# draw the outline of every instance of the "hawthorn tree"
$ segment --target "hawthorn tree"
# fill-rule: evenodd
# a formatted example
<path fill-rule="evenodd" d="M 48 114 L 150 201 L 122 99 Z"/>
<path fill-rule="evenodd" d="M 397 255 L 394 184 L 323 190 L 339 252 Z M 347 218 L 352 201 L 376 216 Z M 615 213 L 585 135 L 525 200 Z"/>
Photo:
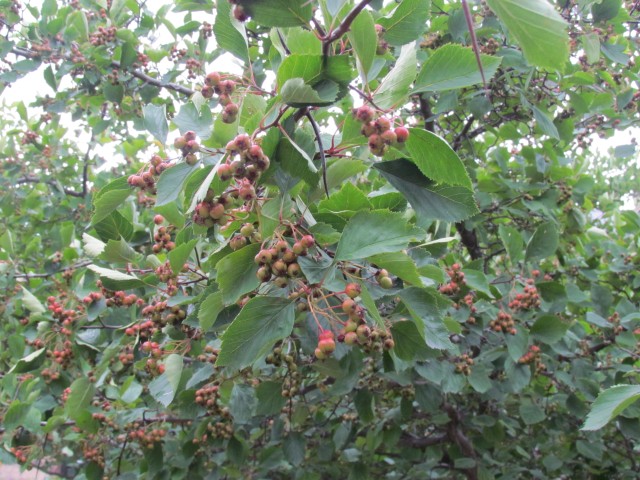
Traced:
<path fill-rule="evenodd" d="M 597 159 L 590 148 L 595 137 L 605 138 L 638 122 L 638 2 L 615 0 L 488 0 L 484 2 L 431 0 L 179 0 L 171 3 L 128 0 L 43 0 L 40 5 L 0 0 L 0 77 L 7 102 L 2 114 L 0 275 L 2 324 L 0 411 L 2 419 L 0 459 L 78 479 L 192 478 L 638 478 L 640 426 L 639 346 L 639 213 L 620 206 L 637 201 L 638 166 L 634 143 L 616 146 L 611 159 Z M 33 103 L 14 102 L 13 93 L 29 88 L 24 76 L 43 78 L 46 85 Z"/>

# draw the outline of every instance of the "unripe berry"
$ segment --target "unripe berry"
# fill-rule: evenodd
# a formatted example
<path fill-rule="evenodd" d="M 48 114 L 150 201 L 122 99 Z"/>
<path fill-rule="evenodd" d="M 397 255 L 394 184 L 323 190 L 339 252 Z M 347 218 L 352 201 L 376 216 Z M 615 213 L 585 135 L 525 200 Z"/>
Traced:
<path fill-rule="evenodd" d="M 379 117 L 375 122 L 375 124 L 376 128 L 379 133 L 382 133 L 390 129 L 391 125 L 391 123 L 389 119 L 385 117 Z"/>
<path fill-rule="evenodd" d="M 274 283 L 277 287 L 282 288 L 286 288 L 288 285 L 288 279 L 285 277 L 283 276 L 279 276 L 275 278 Z"/>
<path fill-rule="evenodd" d="M 193 153 L 190 153 L 185 156 L 185 161 L 188 165 L 192 166 L 196 164 L 198 160 L 197 156 Z"/>
<path fill-rule="evenodd" d="M 246 223 L 241 227 L 240 232 L 240 233 L 246 237 L 249 237 L 254 233 L 255 229 L 252 223 Z"/>
<path fill-rule="evenodd" d="M 344 343 L 348 345 L 353 345 L 357 343 L 358 339 L 357 334 L 354 332 L 346 332 L 344 336 Z"/>
<path fill-rule="evenodd" d="M 369 123 L 364 124 L 361 129 L 361 133 L 365 136 L 368 137 L 376 133 L 376 127 L 374 123 L 373 122 L 369 122 Z"/>
<path fill-rule="evenodd" d="M 394 131 L 392 130 L 386 130 L 380 135 L 384 143 L 388 145 L 391 145 L 397 142 L 397 137 Z"/>
<path fill-rule="evenodd" d="M 246 246 L 247 242 L 246 237 L 245 237 L 241 235 L 236 235 L 231 239 L 229 244 L 232 249 L 234 250 L 238 250 Z"/>
<path fill-rule="evenodd" d="M 232 80 L 225 80 L 220 83 L 220 87 L 222 91 L 222 93 L 229 95 L 233 93 L 235 89 L 236 83 Z"/>
<path fill-rule="evenodd" d="M 333 339 L 321 339 L 318 344 L 318 348 L 324 353 L 328 355 L 334 352 L 336 347 L 335 342 Z"/>
<path fill-rule="evenodd" d="M 355 312 L 357 308 L 357 306 L 354 300 L 350 298 L 349 299 L 345 299 L 342 303 L 341 307 L 344 313 L 350 314 L 351 313 Z"/>
<path fill-rule="evenodd" d="M 272 276 L 269 267 L 264 266 L 259 268 L 256 274 L 258 279 L 262 282 L 267 282 L 271 277 Z"/>
<path fill-rule="evenodd" d="M 287 275 L 290 277 L 296 277 L 300 275 L 301 271 L 299 264 L 295 263 L 291 263 L 287 268 Z"/>
<path fill-rule="evenodd" d="M 174 147 L 177 149 L 181 149 L 185 147 L 187 142 L 186 138 L 183 136 L 179 136 L 181 137 L 177 137 L 174 141 Z"/>
<path fill-rule="evenodd" d="M 228 94 L 222 93 L 221 93 L 218 98 L 218 101 L 220 105 L 224 107 L 232 102 L 231 98 Z"/>
<path fill-rule="evenodd" d="M 184 137 L 188 143 L 189 140 L 190 141 L 192 141 L 196 139 L 196 133 L 193 131 L 187 131 L 186 133 L 185 131 Z"/>
<path fill-rule="evenodd" d="M 251 146 L 251 138 L 246 134 L 238 134 L 234 140 L 240 151 L 248 150 Z M 239 113 L 238 112 L 236 104 L 229 104 L 224 110 L 233 110 L 232 106 L 236 107 L 235 108 L 235 114 Z M 260 147 L 256 145 L 254 146 L 260 148 Z"/>
<path fill-rule="evenodd" d="M 256 195 L 254 189 L 252 185 L 245 185 L 240 188 L 238 192 L 241 199 L 245 201 L 249 201 L 254 199 Z"/>
<path fill-rule="evenodd" d="M 372 121 L 374 117 L 374 110 L 370 107 L 366 105 L 362 105 L 362 106 L 354 110 L 354 116 L 356 120 L 362 123 L 367 123 Z"/>
<path fill-rule="evenodd" d="M 314 246 L 315 244 L 315 240 L 313 236 L 311 235 L 305 235 L 300 239 L 300 243 L 306 248 L 310 248 Z"/>
<path fill-rule="evenodd" d="M 221 219 L 224 215 L 225 210 L 224 205 L 220 204 L 221 203 L 216 203 L 210 208 L 209 215 L 212 219 L 217 220 Z"/>
<path fill-rule="evenodd" d="M 234 139 L 232 140 L 227 143 L 226 147 L 225 147 L 227 152 L 231 155 L 233 155 L 239 153 L 241 149 Z"/>
<path fill-rule="evenodd" d="M 261 250 L 255 257 L 255 262 L 259 264 L 267 264 L 271 262 L 272 260 L 272 256 L 270 251 L 268 250 Z"/>
<path fill-rule="evenodd" d="M 361 291 L 361 285 L 360 285 L 356 283 L 350 283 L 346 285 L 345 290 L 345 294 L 352 299 L 353 299 L 360 295 Z"/>
<path fill-rule="evenodd" d="M 231 168 L 229 164 L 222 164 L 218 166 L 217 173 L 219 177 L 222 181 L 227 181 L 231 179 L 233 175 L 232 169 Z"/>
<path fill-rule="evenodd" d="M 206 85 L 202 87 L 201 92 L 201 93 L 203 97 L 208 99 L 213 97 L 214 93 L 214 89 L 212 86 Z"/>
<path fill-rule="evenodd" d="M 403 143 L 407 140 L 409 135 L 409 131 L 406 127 L 400 126 L 395 128 L 394 133 L 396 134 L 397 142 L 399 143 Z"/>
<path fill-rule="evenodd" d="M 363 324 L 358 326 L 356 332 L 358 339 L 363 342 L 367 340 L 371 334 L 371 330 L 368 326 Z"/>
<path fill-rule="evenodd" d="M 276 275 L 283 275 L 287 273 L 287 268 L 288 268 L 285 262 L 281 260 L 278 260 L 272 264 L 272 272 Z"/>
<path fill-rule="evenodd" d="M 205 84 L 213 87 L 218 86 L 221 80 L 221 75 L 217 72 L 210 72 L 205 78 Z"/>
<path fill-rule="evenodd" d="M 380 277 L 378 280 L 380 287 L 384 288 L 385 289 L 389 289 L 393 287 L 393 282 L 391 278 L 387 276 L 383 276 L 385 277 Z"/>
<path fill-rule="evenodd" d="M 292 247 L 292 252 L 299 256 L 303 256 L 307 254 L 306 248 L 299 242 L 295 242 Z"/>
<path fill-rule="evenodd" d="M 159 225 L 163 223 L 164 222 L 164 218 L 163 216 L 158 214 L 159 215 L 155 215 L 153 220 L 156 225 Z"/>
<path fill-rule="evenodd" d="M 314 352 L 315 355 L 317 359 L 322 360 L 326 359 L 327 357 L 327 356 L 320 348 L 316 348 Z"/>

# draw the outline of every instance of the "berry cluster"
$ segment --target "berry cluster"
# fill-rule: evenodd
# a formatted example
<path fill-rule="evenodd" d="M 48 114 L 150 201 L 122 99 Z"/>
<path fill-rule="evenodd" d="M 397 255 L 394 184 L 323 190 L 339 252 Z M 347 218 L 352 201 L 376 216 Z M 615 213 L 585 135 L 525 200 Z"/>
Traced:
<path fill-rule="evenodd" d="M 335 351 L 336 345 L 334 339 L 334 333 L 330 330 L 322 330 L 319 334 L 319 338 L 317 346 L 314 352 L 317 359 L 322 360 L 327 358 Z"/>
<path fill-rule="evenodd" d="M 174 141 L 174 147 L 180 150 L 183 157 L 186 163 L 190 165 L 194 165 L 197 161 L 196 153 L 198 153 L 200 149 L 200 145 L 197 141 L 196 133 L 193 131 L 187 131 L 184 135 L 177 137 Z"/>
<path fill-rule="evenodd" d="M 93 462 L 102 468 L 104 468 L 105 464 L 104 454 L 101 446 L 93 446 L 88 442 L 84 442 L 82 449 L 82 453 L 84 458 L 87 462 Z"/>
<path fill-rule="evenodd" d="M 129 365 L 133 363 L 135 358 L 133 351 L 133 349 L 129 344 L 119 353 L 118 357 L 119 361 L 124 365 Z M 126 335 L 134 335 L 135 333 L 134 331 L 128 332 L 131 328 L 127 328 L 125 332 Z"/>
<path fill-rule="evenodd" d="M 450 280 L 447 284 L 440 286 L 439 290 L 441 294 L 448 295 L 454 295 L 460 292 L 461 286 L 465 284 L 464 274 L 461 270 L 461 265 L 457 263 L 454 263 L 451 268 L 447 270 L 447 273 L 450 279 Z"/>
<path fill-rule="evenodd" d="M 91 292 L 91 293 L 83 298 L 82 301 L 84 304 L 89 305 L 96 301 L 98 301 L 103 298 L 103 297 L 102 293 L 98 292 Z"/>
<path fill-rule="evenodd" d="M 384 34 L 386 30 L 383 26 L 379 24 L 375 24 L 375 28 L 377 36 L 376 55 L 383 55 L 387 53 L 389 49 L 389 45 L 387 41 L 384 40 Z"/>
<path fill-rule="evenodd" d="M 15 456 L 16 460 L 19 464 L 25 464 L 27 463 L 31 448 L 30 446 L 22 446 L 18 447 L 11 447 L 9 452 Z"/>
<path fill-rule="evenodd" d="M 160 253 L 164 248 L 167 252 L 175 249 L 175 242 L 172 241 L 170 231 L 171 227 L 159 226 L 154 235 L 154 241 L 156 242 L 152 247 L 153 253 Z M 158 214 L 154 219 L 158 217 L 163 218 Z"/>
<path fill-rule="evenodd" d="M 231 100 L 231 96 L 234 92 L 236 88 L 236 82 L 230 79 L 223 79 L 219 72 L 211 72 L 205 76 L 205 83 L 200 93 L 206 98 L 212 98 L 214 94 L 218 94 L 218 101 L 223 108 L 222 117 L 223 123 L 231 124 L 236 121 L 239 110 L 239 106 Z"/>
<path fill-rule="evenodd" d="M 129 439 L 138 443 L 144 448 L 150 449 L 154 447 L 154 445 L 161 442 L 166 435 L 167 431 L 162 428 L 154 428 L 145 430 L 145 429 L 139 426 L 135 426 L 129 431 L 128 436 Z"/>
<path fill-rule="evenodd" d="M 128 184 L 133 187 L 136 187 L 143 191 L 147 191 L 152 194 L 156 194 L 156 182 L 155 177 L 161 174 L 166 169 L 171 167 L 170 163 L 165 161 L 158 155 L 153 155 L 150 161 L 150 167 L 145 171 L 141 173 L 132 175 L 128 177 Z"/>
<path fill-rule="evenodd" d="M 153 320 L 148 320 L 134 325 L 125 329 L 125 335 L 130 336 L 134 336 L 139 335 L 144 338 L 150 338 L 158 331 L 158 327 Z"/>
<path fill-rule="evenodd" d="M 116 39 L 117 28 L 114 26 L 104 28 L 106 27 L 99 26 L 97 30 L 89 36 L 89 40 L 92 46 L 101 46 L 110 43 L 114 42 Z"/>
<path fill-rule="evenodd" d="M 156 359 L 154 358 L 148 358 L 145 365 L 145 370 L 150 376 L 154 377 L 163 374 L 165 370 L 165 366 Z"/>
<path fill-rule="evenodd" d="M 216 225 L 224 225 L 230 220 L 226 210 L 231 209 L 233 198 L 231 195 L 223 194 L 216 198 L 215 193 L 212 189 L 209 189 L 203 201 L 196 206 L 193 218 L 194 223 L 210 228 Z"/>
<path fill-rule="evenodd" d="M 45 383 L 46 383 L 48 384 L 61 378 L 59 377 L 61 376 L 59 371 L 48 368 L 44 368 L 40 373 L 40 376 L 44 379 Z"/>
<path fill-rule="evenodd" d="M 219 166 L 217 172 L 221 180 L 226 181 L 233 177 L 239 180 L 244 178 L 250 182 L 254 182 L 269 168 L 270 162 L 269 158 L 265 155 L 260 145 L 256 144 L 247 134 L 239 134 L 225 146 L 228 156 L 226 163 Z M 240 197 L 244 199 L 244 195 L 240 192 Z"/>
<path fill-rule="evenodd" d="M 625 328 L 620 324 L 620 315 L 618 312 L 614 312 L 611 316 L 609 316 L 607 320 L 611 325 L 612 323 L 614 335 L 617 335 L 623 332 Z"/>
<path fill-rule="evenodd" d="M 71 309 L 64 309 L 62 304 L 58 302 L 56 298 L 50 295 L 47 299 L 48 305 L 48 309 L 52 312 L 53 318 L 58 320 L 62 325 L 66 327 L 71 326 L 76 316 L 76 311 Z"/>
<path fill-rule="evenodd" d="M 409 130 L 402 125 L 392 130 L 392 121 L 385 117 L 379 117 L 374 120 L 375 114 L 375 110 L 367 105 L 364 105 L 353 110 L 353 114 L 355 119 L 363 124 L 361 129 L 361 133 L 368 138 L 368 145 L 372 154 L 378 156 L 382 156 L 390 145 L 406 142 L 409 135 Z"/>
<path fill-rule="evenodd" d="M 234 235 L 231 239 L 229 243 L 230 247 L 235 251 L 240 249 L 247 245 L 247 243 L 251 242 L 253 243 L 261 241 L 261 236 L 255 229 L 254 225 L 250 223 L 245 223 L 241 228 L 239 234 Z"/>
<path fill-rule="evenodd" d="M 375 276 L 377 281 L 381 288 L 388 289 L 392 288 L 393 286 L 393 281 L 390 277 L 388 271 L 384 269 L 381 269 L 377 271 Z"/>
<path fill-rule="evenodd" d="M 539 347 L 535 345 L 531 345 L 529 349 L 518 361 L 518 363 L 527 365 L 534 364 L 536 373 L 540 373 L 546 371 L 546 365 L 542 362 L 541 357 L 541 352 Z"/>
<path fill-rule="evenodd" d="M 132 306 L 136 304 L 140 305 L 144 300 L 138 298 L 135 294 L 127 294 L 123 291 L 117 291 L 113 292 L 105 290 L 106 294 L 106 305 L 109 307 L 116 306 Z"/>
<path fill-rule="evenodd" d="M 466 354 L 462 354 L 461 356 L 455 358 L 455 372 L 462 374 L 466 376 L 470 375 L 471 371 L 471 366 L 474 365 L 474 360 L 470 355 Z"/>
<path fill-rule="evenodd" d="M 50 350 L 47 351 L 47 356 L 53 358 L 53 361 L 59 365 L 63 368 L 67 368 L 69 366 L 74 355 L 72 348 L 72 341 L 66 340 L 60 345 L 55 347 L 52 351 Z"/>
<path fill-rule="evenodd" d="M 509 308 L 515 311 L 524 310 L 529 310 L 534 309 L 540 306 L 541 302 L 537 289 L 533 283 L 533 279 L 528 279 L 522 293 L 518 293 L 510 303 L 509 301 Z"/>
<path fill-rule="evenodd" d="M 161 327 L 168 324 L 176 325 L 186 318 L 186 311 L 181 309 L 180 306 L 175 305 L 170 307 L 168 306 L 166 301 L 159 301 L 147 306 L 142 310 L 142 314 L 147 317 L 157 326 Z"/>
<path fill-rule="evenodd" d="M 222 409 L 218 403 L 219 395 L 220 397 L 218 385 L 210 385 L 197 390 L 195 396 L 195 402 L 199 405 L 205 407 L 211 415 L 217 415 L 222 413 Z"/>
<path fill-rule="evenodd" d="M 501 310 L 498 314 L 497 318 L 492 320 L 489 324 L 489 326 L 493 331 L 497 332 L 501 332 L 508 333 L 514 335 L 518 332 L 515 328 L 515 323 L 513 317 L 508 313 Z"/>
<path fill-rule="evenodd" d="M 216 361 L 219 354 L 219 350 L 211 346 L 207 345 L 204 349 L 204 353 L 197 356 L 197 360 L 201 362 L 205 362 L 215 364 Z"/>
<path fill-rule="evenodd" d="M 284 239 L 278 240 L 272 244 L 270 248 L 262 248 L 255 257 L 255 261 L 259 266 L 256 275 L 261 282 L 266 282 L 270 280 L 274 277 L 274 284 L 280 288 L 284 288 L 288 286 L 289 279 L 296 278 L 301 275 L 301 270 L 300 266 L 297 262 L 298 256 L 303 256 L 307 255 L 308 251 L 315 243 L 314 237 L 310 235 L 303 236 L 290 247 L 288 242 Z"/>
<path fill-rule="evenodd" d="M 168 259 L 165 263 L 159 266 L 155 269 L 155 273 L 158 279 L 162 282 L 167 284 L 166 290 L 167 294 L 171 296 L 175 295 L 178 291 L 177 280 L 177 275 L 178 274 L 174 273 L 169 260 Z"/>

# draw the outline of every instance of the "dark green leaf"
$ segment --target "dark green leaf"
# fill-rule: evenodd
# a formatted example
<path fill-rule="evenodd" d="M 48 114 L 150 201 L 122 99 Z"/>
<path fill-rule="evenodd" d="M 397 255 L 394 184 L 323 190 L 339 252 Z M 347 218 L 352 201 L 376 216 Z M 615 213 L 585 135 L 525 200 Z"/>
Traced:
<path fill-rule="evenodd" d="M 240 296 L 249 292 L 257 288 L 261 284 L 256 275 L 259 266 L 255 263 L 254 258 L 260 250 L 260 244 L 249 244 L 243 248 L 228 255 L 222 259 L 216 264 L 217 274 L 217 280 L 220 287 L 225 305 L 231 304 L 238 300 Z"/>
<path fill-rule="evenodd" d="M 616 385 L 600 393 L 593 404 L 584 424 L 581 430 L 598 430 L 603 427 L 622 412 L 622 411 L 635 402 L 640 399 L 640 385 Z"/>
<path fill-rule="evenodd" d="M 166 116 L 166 107 L 165 103 L 160 106 L 148 104 L 143 107 L 144 123 L 145 127 L 160 143 L 165 144 L 168 133 L 168 126 Z"/>

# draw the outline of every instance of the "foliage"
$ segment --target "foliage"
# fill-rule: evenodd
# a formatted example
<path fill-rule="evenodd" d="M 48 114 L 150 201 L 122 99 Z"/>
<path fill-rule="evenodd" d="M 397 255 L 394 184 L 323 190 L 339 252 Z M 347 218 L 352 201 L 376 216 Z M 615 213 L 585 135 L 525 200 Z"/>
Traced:
<path fill-rule="evenodd" d="M 621 209 L 623 195 L 637 196 L 636 144 L 616 146 L 614 157 L 595 163 L 591 143 L 637 123 L 637 2 L 603 1 L 490 0 L 479 3 L 408 0 L 277 0 L 143 2 L 114 0 L 42 1 L 42 8 L 1 0 L 0 80 L 8 100 L 36 75 L 50 88 L 28 106 L 19 101 L 6 106 L 2 114 L 0 274 L 2 326 L 0 413 L 2 420 L 0 460 L 48 470 L 64 465 L 70 478 L 638 478 L 640 335 L 639 213 Z"/>

